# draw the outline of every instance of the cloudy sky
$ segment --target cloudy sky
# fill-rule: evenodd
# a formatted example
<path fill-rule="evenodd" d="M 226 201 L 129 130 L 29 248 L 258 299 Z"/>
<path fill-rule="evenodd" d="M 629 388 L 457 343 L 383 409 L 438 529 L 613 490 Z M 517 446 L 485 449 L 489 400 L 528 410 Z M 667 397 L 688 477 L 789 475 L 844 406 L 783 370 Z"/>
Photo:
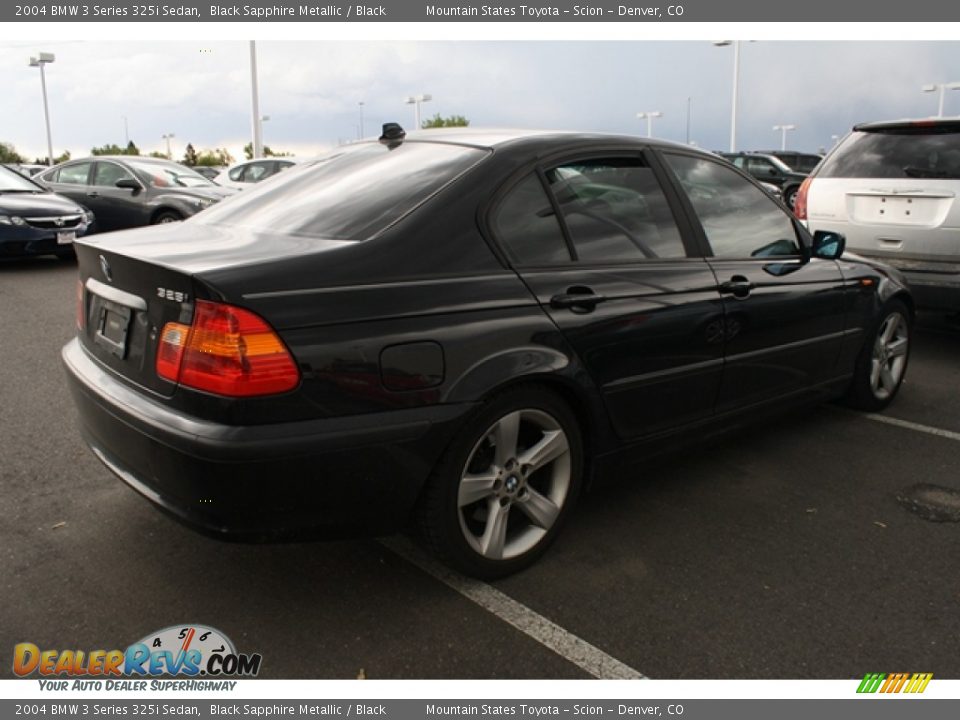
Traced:
<path fill-rule="evenodd" d="M 654 124 L 655 136 L 682 142 L 687 139 L 687 105 L 690 98 L 689 139 L 705 149 L 726 149 L 729 139 L 733 52 L 704 41 L 306 42 L 257 42 L 262 113 L 271 117 L 264 125 L 264 142 L 273 148 L 308 156 L 358 136 L 363 101 L 364 132 L 371 136 L 385 120 L 413 126 L 413 108 L 402 101 L 411 94 L 430 93 L 435 100 L 424 105 L 423 116 L 461 114 L 477 126 L 531 127 L 645 134 L 647 125 L 635 115 L 644 110 L 664 113 Z M 173 150 L 178 159 L 188 141 L 198 148 L 227 147 L 237 158 L 250 136 L 249 44 L 244 42 L 161 41 L 0 41 L 0 87 L 4 87 L 0 142 L 12 143 L 23 156 L 46 155 L 39 72 L 26 64 L 38 50 L 56 53 L 56 62 L 46 68 L 54 149 L 82 157 L 95 145 L 125 142 L 124 117 L 132 140 L 145 151 L 164 149 L 163 134 L 174 133 Z M 779 147 L 780 135 L 771 126 L 788 123 L 798 126 L 788 137 L 788 147 L 806 150 L 828 147 L 856 122 L 933 115 L 937 106 L 936 95 L 919 91 L 922 84 L 960 81 L 960 42 L 762 41 L 742 44 L 738 144 L 743 150 Z M 946 114 L 960 115 L 960 90 L 947 95 Z"/>

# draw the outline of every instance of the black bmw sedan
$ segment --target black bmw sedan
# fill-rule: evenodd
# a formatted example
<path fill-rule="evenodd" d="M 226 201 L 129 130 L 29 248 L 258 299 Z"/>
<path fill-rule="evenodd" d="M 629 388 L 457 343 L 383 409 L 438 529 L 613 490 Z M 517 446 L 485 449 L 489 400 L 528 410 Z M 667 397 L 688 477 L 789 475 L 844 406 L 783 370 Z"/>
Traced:
<path fill-rule="evenodd" d="M 58 193 L 88 207 L 97 218 L 92 232 L 102 232 L 184 220 L 237 191 L 219 186 L 185 166 L 162 159 L 136 156 L 97 156 L 63 163 L 38 174 L 37 180 Z"/>
<path fill-rule="evenodd" d="M 389 532 L 416 520 L 428 545 L 459 570 L 489 579 L 533 563 L 555 539 L 584 485 L 688 439 L 707 437 L 804 403 L 840 398 L 874 411 L 890 403 L 902 383 L 908 359 L 914 302 L 895 270 L 843 255 L 843 237 L 822 232 L 813 237 L 751 178 L 715 156 L 682 146 L 630 137 L 564 133 L 433 130 L 409 135 L 389 124 L 379 141 L 352 143 L 180 224 L 86 238 L 79 244 L 78 335 L 62 353 L 84 436 L 98 458 L 128 485 L 184 522 L 214 535 L 264 540 L 317 535 Z"/>
<path fill-rule="evenodd" d="M 57 195 L 10 168 L 0 165 L 0 257 L 46 255 L 73 258 L 73 242 L 85 233 L 94 219 L 89 210 L 66 198 Z"/>

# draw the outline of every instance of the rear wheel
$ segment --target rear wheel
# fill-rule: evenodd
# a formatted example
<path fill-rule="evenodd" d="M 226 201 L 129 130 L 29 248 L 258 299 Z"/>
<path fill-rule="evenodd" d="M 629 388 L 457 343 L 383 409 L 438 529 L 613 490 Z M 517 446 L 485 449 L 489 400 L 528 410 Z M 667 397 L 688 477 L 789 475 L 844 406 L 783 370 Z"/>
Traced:
<path fill-rule="evenodd" d="M 152 220 L 152 224 L 162 224 L 183 221 L 183 217 L 177 212 L 170 210 L 165 210 L 158 213 Z"/>
<path fill-rule="evenodd" d="M 794 210 L 797 194 L 798 194 L 799 186 L 794 186 L 785 189 L 783 192 L 783 198 L 784 202 L 790 210 Z"/>
<path fill-rule="evenodd" d="M 847 398 L 849 404 L 861 409 L 872 411 L 881 410 L 891 403 L 901 386 L 906 372 L 909 357 L 911 334 L 910 314 L 903 302 L 894 299 L 885 303 L 879 318 L 868 335 L 857 361 L 854 376 Z"/>
<path fill-rule="evenodd" d="M 576 420 L 568 406 L 552 392 L 538 388 L 525 388 L 507 392 L 492 399 L 453 442 L 438 465 L 426 489 L 419 510 L 420 527 L 428 544 L 440 557 L 462 572 L 485 579 L 505 576 L 528 566 L 544 553 L 556 537 L 580 490 L 582 471 L 582 443 Z"/>

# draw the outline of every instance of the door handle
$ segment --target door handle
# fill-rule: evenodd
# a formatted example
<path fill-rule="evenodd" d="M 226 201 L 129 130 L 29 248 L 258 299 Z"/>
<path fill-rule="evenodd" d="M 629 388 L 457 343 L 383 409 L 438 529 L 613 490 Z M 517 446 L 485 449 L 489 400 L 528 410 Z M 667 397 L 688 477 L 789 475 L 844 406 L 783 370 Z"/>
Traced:
<path fill-rule="evenodd" d="M 561 309 L 570 309 L 576 312 L 589 312 L 593 310 L 596 305 L 607 300 L 605 296 L 594 293 L 591 288 L 583 286 L 574 286 L 567 289 L 565 293 L 554 295 L 550 300 L 551 307 Z"/>
<path fill-rule="evenodd" d="M 720 284 L 719 289 L 721 294 L 729 294 L 738 299 L 746 299 L 754 288 L 754 284 L 745 277 L 738 275 L 734 275 L 730 280 Z"/>
<path fill-rule="evenodd" d="M 97 198 L 100 196 L 99 192 L 95 191 L 91 191 L 91 192 L 86 193 L 87 197 L 93 198 Z"/>

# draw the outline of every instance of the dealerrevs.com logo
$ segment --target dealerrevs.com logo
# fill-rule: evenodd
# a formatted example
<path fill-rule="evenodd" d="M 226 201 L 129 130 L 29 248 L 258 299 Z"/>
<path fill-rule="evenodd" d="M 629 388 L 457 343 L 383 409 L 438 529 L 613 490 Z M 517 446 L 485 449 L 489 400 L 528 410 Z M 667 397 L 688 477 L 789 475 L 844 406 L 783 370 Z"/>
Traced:
<path fill-rule="evenodd" d="M 867 673 L 857 689 L 857 693 L 871 693 L 893 694 L 897 693 L 916 694 L 923 693 L 933 677 L 933 673 Z"/>
<path fill-rule="evenodd" d="M 34 643 L 26 642 L 17 644 L 14 649 L 13 670 L 17 677 L 27 677 L 37 673 L 40 677 L 97 678 L 126 678 L 167 676 L 206 677 L 254 677 L 259 673 L 262 655 L 238 653 L 230 639 L 218 630 L 207 626 L 193 624 L 168 627 L 149 635 L 123 649 L 100 650 L 42 649 Z"/>

